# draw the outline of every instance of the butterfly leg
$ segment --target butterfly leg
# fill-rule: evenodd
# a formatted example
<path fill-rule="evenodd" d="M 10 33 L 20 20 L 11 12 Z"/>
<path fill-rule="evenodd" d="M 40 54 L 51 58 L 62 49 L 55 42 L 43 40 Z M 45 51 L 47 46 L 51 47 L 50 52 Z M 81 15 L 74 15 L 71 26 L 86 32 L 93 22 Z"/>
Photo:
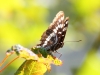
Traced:
<path fill-rule="evenodd" d="M 59 58 L 63 55 L 62 54 L 56 51 L 54 52 L 59 54 L 61 55 L 57 58 Z"/>

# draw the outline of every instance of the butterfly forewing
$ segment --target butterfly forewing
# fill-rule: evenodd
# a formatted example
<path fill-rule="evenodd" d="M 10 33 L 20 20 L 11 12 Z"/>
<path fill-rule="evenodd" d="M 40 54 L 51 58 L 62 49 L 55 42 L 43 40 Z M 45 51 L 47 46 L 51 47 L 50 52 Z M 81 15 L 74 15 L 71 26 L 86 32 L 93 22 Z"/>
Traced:
<path fill-rule="evenodd" d="M 68 18 L 69 20 L 68 16 L 64 21 L 64 13 L 65 12 L 61 11 L 60 12 L 59 11 L 53 21 L 48 28 L 43 34 L 41 37 L 40 41 L 40 45 L 39 43 L 36 47 L 41 47 L 45 48 L 49 51 L 50 50 L 51 51 L 55 51 L 60 48 L 63 47 L 63 43 L 66 33 L 66 32 L 68 25 Z"/>
<path fill-rule="evenodd" d="M 58 33 L 58 39 L 59 39 L 55 47 L 55 51 L 56 50 L 60 48 L 63 47 L 64 43 L 64 40 L 68 26 L 68 23 L 69 17 L 66 17 L 66 19 L 64 21 L 63 27 L 61 29 Z"/>

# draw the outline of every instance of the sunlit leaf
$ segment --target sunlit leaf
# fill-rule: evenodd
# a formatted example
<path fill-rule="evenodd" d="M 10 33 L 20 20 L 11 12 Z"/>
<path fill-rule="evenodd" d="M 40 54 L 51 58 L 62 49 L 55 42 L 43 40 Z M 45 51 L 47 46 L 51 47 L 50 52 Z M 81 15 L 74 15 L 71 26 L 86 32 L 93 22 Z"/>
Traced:
<path fill-rule="evenodd" d="M 17 71 L 15 74 L 16 75 L 43 75 L 47 70 L 46 65 L 42 63 L 36 61 L 30 60 L 26 60 L 28 61 L 25 61 L 22 65 Z"/>
<path fill-rule="evenodd" d="M 14 59 L 11 61 L 10 60 L 10 64 L 14 61 L 20 57 L 21 58 L 27 59 L 26 60 L 16 72 L 15 75 L 42 75 L 48 70 L 49 72 L 52 68 L 51 69 L 51 64 L 57 65 L 57 66 L 62 64 L 62 61 L 57 58 L 53 56 L 47 51 L 41 48 L 37 49 L 38 48 L 31 48 L 35 50 L 34 51 L 33 53 L 32 51 L 28 49 L 23 47 L 24 46 L 19 45 L 15 45 L 13 46 L 8 50 L 7 50 L 6 54 L 6 58 L 7 58 L 11 55 L 16 53 L 18 57 Z M 4 61 L 1 65 L 5 62 L 6 59 L 4 57 L 4 60 L 2 61 Z M 43 57 L 45 56 L 43 55 L 46 54 L 47 57 Z M 40 52 L 39 51 L 43 50 L 44 51 Z M 39 54 L 41 54 L 42 55 L 40 57 Z M 7 64 L 6 68 L 8 66 Z M 43 52 L 47 52 L 45 53 Z M 42 53 L 44 54 L 42 54 L 40 53 Z"/>

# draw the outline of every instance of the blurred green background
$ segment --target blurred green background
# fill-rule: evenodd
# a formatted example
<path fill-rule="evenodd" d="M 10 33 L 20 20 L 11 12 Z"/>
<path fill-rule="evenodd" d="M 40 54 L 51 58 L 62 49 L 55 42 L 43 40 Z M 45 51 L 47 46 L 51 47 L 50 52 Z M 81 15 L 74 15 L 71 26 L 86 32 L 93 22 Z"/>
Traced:
<path fill-rule="evenodd" d="M 52 69 L 50 73 L 47 72 L 45 75 L 100 75 L 100 0 L 0 0 L 0 62 L 4 57 L 7 49 L 8 50 L 12 46 L 16 44 L 19 44 L 25 47 L 30 48 L 38 44 L 42 34 L 47 28 L 52 21 L 56 14 L 57 13 L 61 10 L 64 11 L 66 18 L 68 15 L 70 19 L 69 21 L 69 25 L 65 40 L 65 41 L 65 44 L 63 48 L 58 50 L 59 53 L 62 53 L 62 55 L 60 59 L 63 61 L 63 65 L 59 67 L 57 66 L 52 66 Z M 21 58 L 15 61 L 1 73 L 0 74 L 1 75 L 13 75 L 19 67 L 25 60 Z M 6 62 L 4 65 L 8 63 L 9 61 L 15 57 L 16 56 L 11 56 Z M 67 41 L 76 41 L 78 40 L 83 40 L 80 42 L 66 42 Z M 56 55 L 59 56 L 59 54 Z"/>

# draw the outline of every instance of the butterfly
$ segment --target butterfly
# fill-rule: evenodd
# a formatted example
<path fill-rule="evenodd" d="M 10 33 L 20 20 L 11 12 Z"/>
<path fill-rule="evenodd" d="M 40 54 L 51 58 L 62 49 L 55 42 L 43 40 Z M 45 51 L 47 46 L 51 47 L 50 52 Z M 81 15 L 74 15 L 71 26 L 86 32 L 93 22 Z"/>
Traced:
<path fill-rule="evenodd" d="M 37 43 L 36 48 L 41 48 L 41 47 L 46 49 L 48 51 L 52 51 L 53 52 L 58 50 L 58 49 L 63 47 L 64 43 L 64 41 L 66 33 L 68 26 L 69 17 L 66 17 L 64 20 L 64 12 L 63 11 L 59 11 L 56 16 L 53 20 L 53 21 L 48 28 L 42 35 L 40 40 L 40 44 L 38 44 Z"/>
<path fill-rule="evenodd" d="M 18 56 L 11 61 L 4 67 L 0 70 L 1 73 L 9 64 L 10 64 L 15 60 L 20 57 L 22 57 L 26 59 L 26 60 L 30 60 L 30 59 L 34 60 L 38 60 L 38 56 L 37 56 L 40 51 L 40 53 L 41 53 L 43 57 L 47 57 L 48 54 L 52 55 L 53 57 L 52 52 L 54 52 L 58 50 L 58 49 L 63 47 L 64 43 L 64 41 L 66 33 L 68 27 L 68 23 L 69 17 L 66 17 L 64 20 L 64 13 L 63 11 L 59 11 L 53 21 L 48 28 L 42 35 L 40 40 L 40 44 L 38 44 L 37 43 L 36 48 L 32 48 L 32 51 L 28 49 L 23 47 L 20 45 L 16 45 L 11 48 L 12 49 L 7 50 L 6 55 L 6 56 L 0 64 L 0 66 L 4 63 L 7 58 L 14 53 L 16 53 Z M 45 49 L 40 49 L 38 53 L 38 50 L 37 49 L 39 48 L 44 48 Z"/>

